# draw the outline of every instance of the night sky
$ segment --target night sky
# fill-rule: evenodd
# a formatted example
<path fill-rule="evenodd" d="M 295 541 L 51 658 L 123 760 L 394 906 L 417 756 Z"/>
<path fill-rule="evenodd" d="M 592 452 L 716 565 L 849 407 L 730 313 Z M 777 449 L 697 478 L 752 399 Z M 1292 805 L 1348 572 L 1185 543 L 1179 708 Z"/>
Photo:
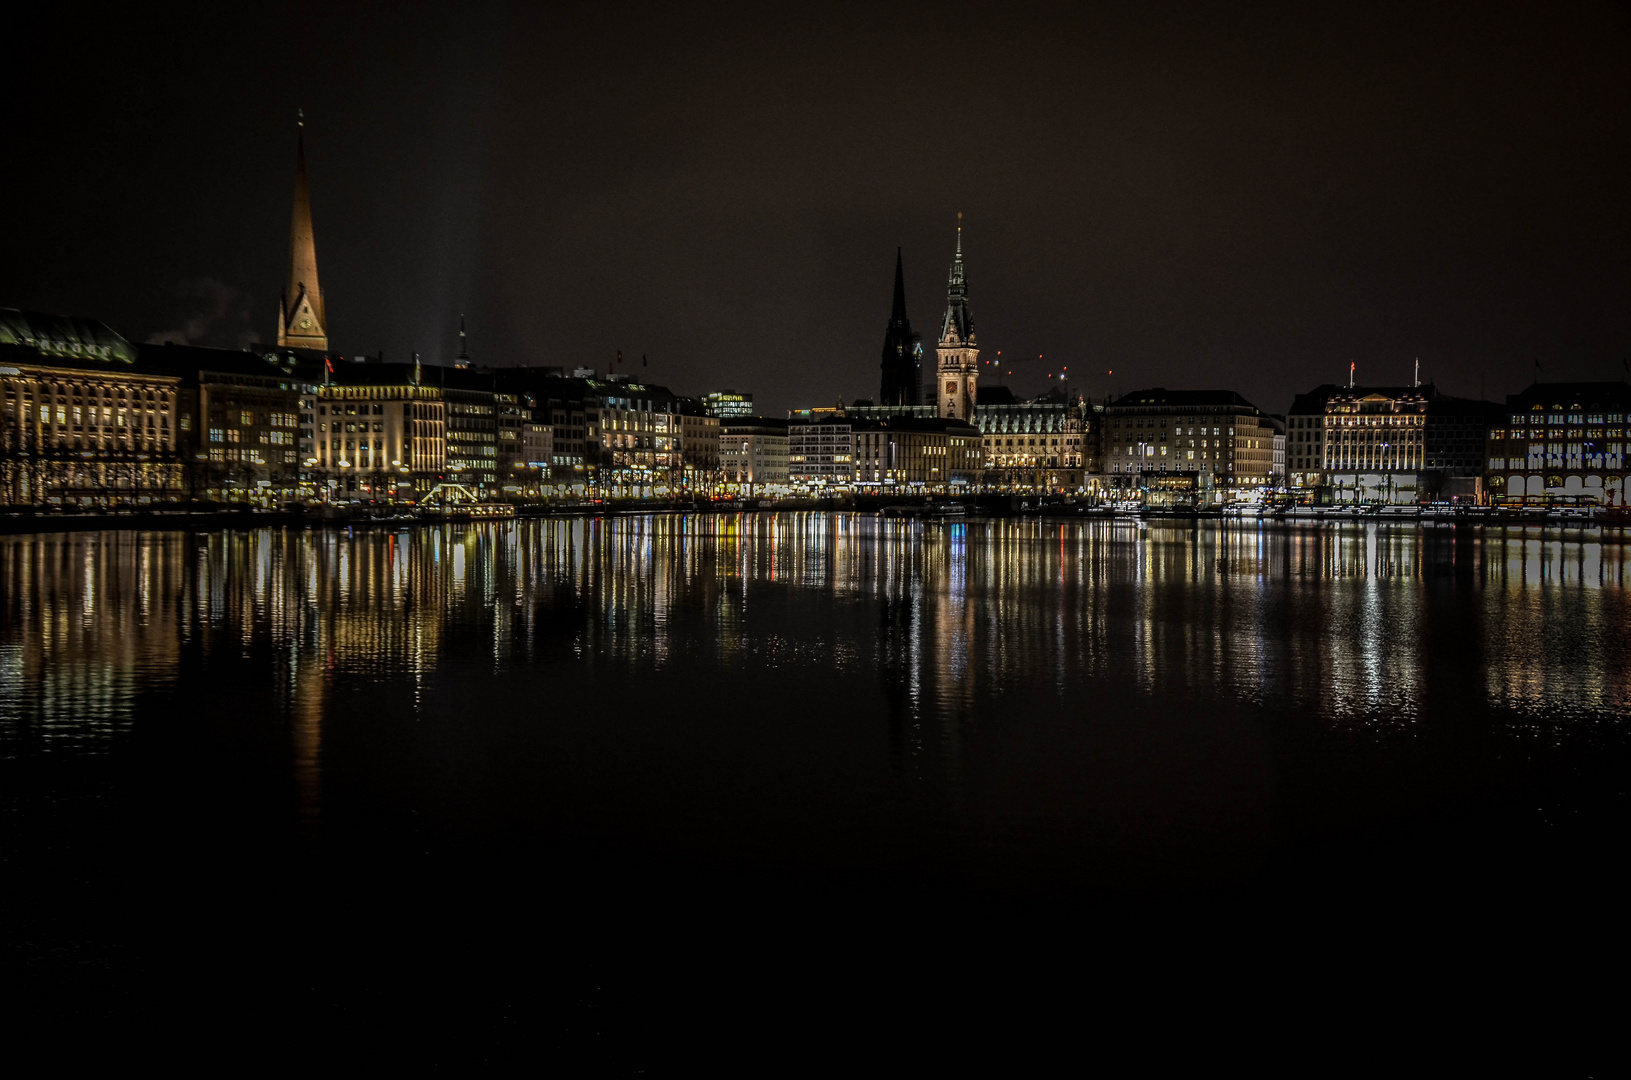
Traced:
<path fill-rule="evenodd" d="M 1016 369 L 1015 388 L 1035 393 L 1060 363 L 1093 395 L 1148 385 L 1237 389 L 1272 412 L 1322 380 L 1409 381 L 1413 359 L 1449 393 L 1497 397 L 1528 384 L 1539 358 L 1548 378 L 1620 378 L 1630 345 L 1631 16 L 1624 4 L 1469 6 L 1458 14 L 1364 4 L 1344 15 L 1319 5 L 1059 7 L 984 5 L 642 9 L 333 4 L 49 9 L 3 77 L 11 106 L 0 305 L 96 316 L 130 337 L 228 346 L 271 338 L 285 264 L 297 107 L 305 107 L 319 266 L 337 351 L 450 358 L 461 310 L 477 362 L 606 366 L 620 348 L 642 375 L 688 394 L 726 386 L 755 391 L 765 412 L 875 394 L 897 244 L 904 247 L 911 320 L 929 343 L 936 337 L 957 212 L 963 211 L 971 298 L 984 355 L 1047 357 Z"/>

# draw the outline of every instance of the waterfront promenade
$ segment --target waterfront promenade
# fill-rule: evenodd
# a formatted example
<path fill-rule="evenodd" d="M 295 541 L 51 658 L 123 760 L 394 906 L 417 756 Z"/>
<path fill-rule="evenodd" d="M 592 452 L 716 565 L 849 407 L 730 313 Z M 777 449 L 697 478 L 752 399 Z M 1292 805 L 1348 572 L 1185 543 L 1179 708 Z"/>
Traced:
<path fill-rule="evenodd" d="M 928 519 L 1039 517 L 1220 521 L 1305 524 L 1363 522 L 1466 526 L 1534 526 L 1619 531 L 1631 525 L 1631 513 L 1609 508 L 1557 507 L 1330 506 L 1273 508 L 1253 505 L 1205 508 L 1156 508 L 1065 496 L 976 495 L 967 497 L 908 497 L 886 495 L 833 498 L 631 499 L 567 500 L 516 506 L 502 520 L 619 515 L 824 511 Z M 86 513 L 48 511 L 0 514 L 0 534 L 117 529 L 181 529 L 198 531 L 272 526 L 295 527 L 368 527 L 490 520 L 490 515 L 454 512 L 431 513 L 402 506 L 307 506 L 287 510 L 216 509 L 127 510 Z"/>

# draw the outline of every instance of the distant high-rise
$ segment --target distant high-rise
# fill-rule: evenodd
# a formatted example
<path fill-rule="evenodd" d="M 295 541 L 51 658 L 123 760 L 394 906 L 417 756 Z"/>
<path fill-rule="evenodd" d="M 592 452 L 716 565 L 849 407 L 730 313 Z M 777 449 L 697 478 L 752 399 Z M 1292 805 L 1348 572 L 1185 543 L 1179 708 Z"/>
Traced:
<path fill-rule="evenodd" d="M 328 351 L 326 309 L 318 280 L 308 183 L 304 153 L 302 117 L 297 138 L 297 158 L 291 234 L 289 277 L 281 297 L 276 343 L 281 347 Z"/>
<path fill-rule="evenodd" d="M 882 351 L 880 406 L 906 406 L 919 404 L 920 395 L 922 346 L 920 336 L 912 332 L 906 309 L 903 267 L 901 252 L 898 247 L 892 313 L 886 329 L 886 336 Z"/>
<path fill-rule="evenodd" d="M 968 299 L 961 247 L 961 216 L 960 212 L 955 253 L 949 276 L 947 305 L 937 349 L 939 377 L 936 392 L 940 417 L 972 422 L 976 399 L 978 348 Z"/>

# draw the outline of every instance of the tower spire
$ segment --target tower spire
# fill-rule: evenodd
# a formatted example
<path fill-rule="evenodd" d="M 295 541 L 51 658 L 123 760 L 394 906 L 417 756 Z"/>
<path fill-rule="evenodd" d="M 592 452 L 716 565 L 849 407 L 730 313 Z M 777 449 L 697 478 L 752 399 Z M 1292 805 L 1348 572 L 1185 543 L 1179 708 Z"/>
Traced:
<path fill-rule="evenodd" d="M 961 242 L 962 227 L 961 222 L 962 215 L 959 211 L 954 258 L 949 274 L 947 307 L 943 319 L 941 338 L 945 341 L 948 333 L 954 331 L 960 340 L 969 342 L 973 340 L 973 323 L 967 296 L 967 289 Z"/>
<path fill-rule="evenodd" d="M 891 325 L 907 323 L 907 316 L 904 289 L 904 279 L 902 249 L 897 246 L 897 261 L 891 319 Z"/>
<path fill-rule="evenodd" d="M 303 109 L 297 113 L 297 149 L 295 184 L 291 225 L 289 275 L 279 304 L 278 346 L 328 351 L 326 309 L 318 280 L 304 144 L 304 122 Z"/>
<path fill-rule="evenodd" d="M 919 336 L 912 332 L 906 308 L 902 252 L 898 246 L 892 309 L 882 350 L 880 400 L 881 405 L 917 405 L 920 400 L 921 345 Z"/>
<path fill-rule="evenodd" d="M 937 351 L 939 376 L 936 392 L 940 417 L 972 422 L 975 412 L 978 369 L 978 348 L 968 297 L 961 245 L 962 215 L 959 211 L 954 258 L 949 275 L 946 307 Z"/>
<path fill-rule="evenodd" d="M 468 368 L 472 362 L 467 350 L 465 315 L 461 312 L 459 328 L 459 351 L 455 359 L 455 367 L 461 369 Z"/>

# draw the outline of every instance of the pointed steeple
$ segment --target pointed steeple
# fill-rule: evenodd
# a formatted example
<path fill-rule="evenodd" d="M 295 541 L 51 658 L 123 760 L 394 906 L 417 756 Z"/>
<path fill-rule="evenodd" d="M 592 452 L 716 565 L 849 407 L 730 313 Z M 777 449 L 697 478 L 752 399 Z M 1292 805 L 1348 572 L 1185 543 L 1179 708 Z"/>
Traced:
<path fill-rule="evenodd" d="M 308 348 L 323 351 L 328 349 L 326 309 L 318 279 L 303 136 L 303 111 L 298 121 L 296 173 L 291 227 L 289 275 L 282 295 L 279 314 L 278 343 L 280 347 Z"/>
<path fill-rule="evenodd" d="M 459 351 L 455 359 L 455 367 L 462 369 L 470 367 L 471 359 L 467 350 L 465 316 L 461 312 L 459 331 Z"/>
<path fill-rule="evenodd" d="M 954 258 L 949 274 L 947 307 L 943 318 L 941 341 L 946 342 L 951 331 L 955 330 L 957 340 L 971 343 L 974 339 L 974 326 L 967 296 L 967 289 L 961 244 L 961 213 L 959 212 Z"/>
<path fill-rule="evenodd" d="M 897 261 L 892 312 L 890 323 L 891 327 L 908 324 L 906 309 L 904 287 L 904 279 L 902 249 L 897 246 Z"/>
<path fill-rule="evenodd" d="M 954 257 L 949 277 L 946 309 L 943 318 L 941 335 L 936 350 L 938 358 L 938 385 L 936 391 L 940 417 L 970 422 L 975 419 L 978 373 L 978 350 L 968 298 L 961 246 L 961 212 L 959 220 Z"/>
<path fill-rule="evenodd" d="M 912 332 L 906 308 L 902 252 L 898 247 L 892 310 L 882 351 L 880 405 L 918 405 L 921 361 L 920 338 Z"/>

